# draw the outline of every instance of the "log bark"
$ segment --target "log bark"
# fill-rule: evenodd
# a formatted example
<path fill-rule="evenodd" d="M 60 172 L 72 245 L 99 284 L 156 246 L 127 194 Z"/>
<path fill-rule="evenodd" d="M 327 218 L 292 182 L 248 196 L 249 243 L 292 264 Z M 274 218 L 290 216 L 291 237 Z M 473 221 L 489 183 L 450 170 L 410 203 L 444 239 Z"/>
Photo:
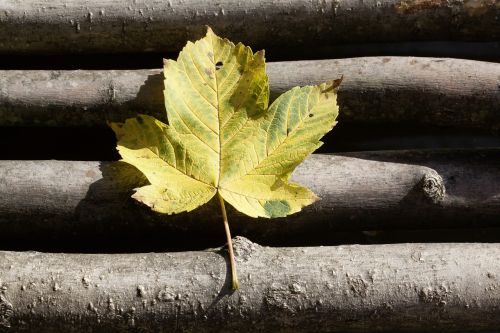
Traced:
<path fill-rule="evenodd" d="M 409 123 L 413 124 L 453 126 L 463 128 L 497 129 L 500 123 L 500 64 L 467 60 L 406 57 L 369 57 L 363 58 L 269 63 L 267 70 L 270 82 L 271 100 L 294 86 L 316 84 L 345 75 L 339 91 L 340 122 L 387 123 Z M 0 125 L 87 126 L 105 126 L 107 120 L 121 121 L 138 113 L 146 113 L 166 121 L 163 99 L 163 75 L 160 70 L 60 71 L 25 71 L 9 70 L 0 72 Z"/>
<path fill-rule="evenodd" d="M 32 252 L 0 252 L 0 273 L 2 288 L 0 296 L 0 331 L 15 332 L 248 332 L 249 328 L 257 332 L 399 332 L 496 330 L 500 325 L 500 265 L 500 246 L 496 244 L 410 244 L 297 248 L 274 248 L 262 247 L 243 238 L 236 238 L 235 244 L 241 287 L 237 292 L 230 292 L 225 251 L 219 249 L 195 252 L 136 254 L 56 254 Z"/>
<path fill-rule="evenodd" d="M 200 37 L 204 33 L 205 25 L 210 25 L 221 35 L 257 48 L 286 47 L 290 49 L 320 44 L 365 42 L 431 40 L 498 41 L 500 37 L 499 8 L 498 2 L 493 0 L 460 0 L 452 2 L 440 0 L 373 0 L 360 2 L 356 0 L 327 1 L 313 1 L 299 0 L 274 2 L 223 0 L 217 2 L 192 0 L 149 1 L 117 0 L 96 1 L 74 0 L 59 0 L 50 2 L 5 0 L 1 3 L 2 27 L 0 34 L 0 53 L 149 52 L 179 51 L 186 41 Z"/>
<path fill-rule="evenodd" d="M 240 214 L 228 205 L 228 213 L 233 235 L 244 235 L 262 243 L 286 243 L 313 234 L 329 235 L 339 231 L 393 229 L 499 227 L 500 201 L 500 170 L 499 149 L 484 150 L 432 151 L 405 151 L 354 153 L 338 155 L 313 155 L 299 166 L 291 180 L 308 187 L 322 199 L 301 212 L 285 218 L 268 219 L 254 219 Z M 35 239 L 47 242 L 68 237 L 83 239 L 89 235 L 119 238 L 123 235 L 143 235 L 143 239 L 156 235 L 174 235 L 187 239 L 194 235 L 218 239 L 222 236 L 222 219 L 217 201 L 212 201 L 188 214 L 166 215 L 157 214 L 131 199 L 132 189 L 148 183 L 136 169 L 122 162 L 18 161 L 0 161 L 0 227 L 3 237 L 10 239 Z"/>

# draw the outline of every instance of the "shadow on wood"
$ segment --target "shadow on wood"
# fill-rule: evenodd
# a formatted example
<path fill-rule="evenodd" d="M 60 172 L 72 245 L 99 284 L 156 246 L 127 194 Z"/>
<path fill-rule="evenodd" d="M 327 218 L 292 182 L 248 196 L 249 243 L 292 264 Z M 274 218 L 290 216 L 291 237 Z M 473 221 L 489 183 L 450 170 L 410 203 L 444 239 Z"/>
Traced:
<path fill-rule="evenodd" d="M 310 188 L 323 199 L 290 217 L 267 220 L 249 218 L 228 207 L 230 225 L 235 235 L 244 235 L 259 242 L 289 244 L 313 234 L 322 235 L 323 239 L 342 231 L 402 229 L 498 227 L 500 209 L 500 194 L 498 149 L 483 150 L 461 150 L 354 153 L 339 155 L 313 155 L 298 167 L 291 179 Z M 157 241 L 164 234 L 167 240 L 177 237 L 193 244 L 197 238 L 213 239 L 223 244 L 222 218 L 216 202 L 212 201 L 188 214 L 166 215 L 155 213 L 130 198 L 133 188 L 144 184 L 144 179 L 132 168 L 123 163 L 109 162 L 31 161 L 0 161 L 0 194 L 3 199 L 0 203 L 0 227 L 5 238 L 22 239 L 35 235 L 41 239 L 62 239 L 68 236 L 77 237 L 98 236 L 115 238 L 140 239 L 145 242 L 150 238 Z"/>

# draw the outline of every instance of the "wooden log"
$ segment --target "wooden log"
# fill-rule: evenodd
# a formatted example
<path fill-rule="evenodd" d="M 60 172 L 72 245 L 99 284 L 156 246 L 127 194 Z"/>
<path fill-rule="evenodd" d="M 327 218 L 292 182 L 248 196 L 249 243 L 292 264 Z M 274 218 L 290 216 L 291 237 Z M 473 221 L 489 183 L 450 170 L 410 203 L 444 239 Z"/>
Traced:
<path fill-rule="evenodd" d="M 233 332 L 289 332 L 388 332 L 421 332 L 425 331 L 456 332 L 497 329 L 500 325 L 499 309 L 500 305 L 500 246 L 496 244 L 409 244 L 297 248 L 274 248 L 262 247 L 243 238 L 236 238 L 235 243 L 241 290 L 230 292 L 225 252 L 219 249 L 195 252 L 137 254 L 55 254 L 32 252 L 0 252 L 1 293 L 0 298 L 0 329 L 9 332 Z"/>
<path fill-rule="evenodd" d="M 256 241 L 268 243 L 289 243 L 306 235 L 335 233 L 339 231 L 395 229 L 499 227 L 500 201 L 500 170 L 499 149 L 484 150 L 432 151 L 403 151 L 354 153 L 338 155 L 313 155 L 298 167 L 291 179 L 310 188 L 322 199 L 301 212 L 285 218 L 271 219 L 254 219 L 240 214 L 230 207 L 228 215 L 233 233 L 246 236 Z M 131 199 L 132 189 L 147 183 L 138 171 L 122 162 L 18 161 L 0 161 L 0 228 L 3 236 L 12 239 L 36 239 L 48 242 L 70 236 L 83 239 L 86 235 L 112 237 L 139 234 L 145 239 L 153 235 L 181 235 L 188 238 L 195 235 L 220 239 L 222 230 L 220 208 L 215 200 L 189 213 L 168 216 L 155 213 Z"/>
<path fill-rule="evenodd" d="M 233 40 L 240 41 L 255 48 L 281 47 L 296 48 L 322 44 L 393 41 L 437 40 L 499 41 L 500 36 L 500 25 L 498 20 L 499 6 L 495 0 L 462 0 L 451 3 L 441 0 L 371 0 L 362 2 L 355 0 L 331 1 L 313 1 L 299 0 L 272 2 L 225 0 L 214 2 L 191 0 L 149 1 L 117 0 L 94 1 L 78 0 L 58 0 L 49 2 L 5 0 L 1 4 L 2 28 L 0 32 L 0 53 L 149 52 L 179 51 L 186 41 L 200 37 L 205 32 L 205 25 L 210 25 L 220 34 Z"/>
<path fill-rule="evenodd" d="M 267 71 L 270 79 L 271 99 L 294 86 L 320 83 L 344 75 L 344 80 L 339 90 L 340 122 L 389 123 L 403 123 L 451 126 L 466 128 L 496 129 L 500 123 L 500 64 L 467 60 L 431 58 L 401 57 L 369 57 L 363 58 L 269 63 Z M 0 125 L 104 126 L 107 120 L 121 121 L 138 113 L 147 113 L 165 121 L 166 117 L 163 102 L 163 75 L 160 70 L 60 71 L 23 71 L 9 70 L 0 72 Z"/>

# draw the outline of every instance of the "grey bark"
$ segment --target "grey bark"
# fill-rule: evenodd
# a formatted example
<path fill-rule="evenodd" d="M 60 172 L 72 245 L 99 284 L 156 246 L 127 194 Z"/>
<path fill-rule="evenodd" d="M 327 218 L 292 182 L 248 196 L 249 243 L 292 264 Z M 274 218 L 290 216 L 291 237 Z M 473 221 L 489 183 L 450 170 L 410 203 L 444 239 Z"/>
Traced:
<path fill-rule="evenodd" d="M 500 325 L 500 246 L 496 244 L 412 244 L 299 248 L 274 248 L 262 247 L 243 238 L 236 238 L 235 245 L 241 289 L 233 293 L 229 291 L 228 269 L 224 251 L 216 250 L 194 252 L 134 254 L 53 254 L 33 252 L 0 252 L 0 273 L 2 288 L 0 296 L 0 331 L 13 332 L 246 332 L 250 329 L 257 332 L 399 332 L 496 330 Z"/>
<path fill-rule="evenodd" d="M 244 235 L 260 242 L 288 241 L 312 234 L 333 235 L 338 231 L 392 229 L 499 227 L 500 201 L 500 170 L 499 149 L 484 150 L 432 151 L 404 151 L 356 153 L 337 155 L 313 155 L 300 165 L 291 180 L 308 187 L 322 199 L 298 213 L 285 218 L 268 219 L 254 219 L 243 215 L 228 206 L 229 221 L 234 235 Z M 214 200 L 192 212 L 168 216 L 155 213 L 131 199 L 132 189 L 148 183 L 136 169 L 122 162 L 19 161 L 0 161 L 0 227 L 3 237 L 10 239 L 34 239 L 40 240 L 61 239 L 67 236 L 78 237 L 105 235 L 112 237 L 123 234 L 136 235 L 179 235 L 189 241 L 189 236 L 198 235 L 219 239 L 222 234 L 222 219 L 218 202 Z"/>
<path fill-rule="evenodd" d="M 339 90 L 340 122 L 401 123 L 454 126 L 468 128 L 496 129 L 500 123 L 500 64 L 467 60 L 406 57 L 368 57 L 332 60 L 284 62 L 269 63 L 267 69 L 270 81 L 271 99 L 294 86 L 316 84 L 344 75 L 344 80 Z M 108 120 L 121 121 L 138 113 L 147 113 L 165 121 L 166 117 L 163 100 L 163 75 L 160 70 L 60 71 L 21 71 L 12 70 L 0 72 L 0 125 L 104 126 Z"/>
<path fill-rule="evenodd" d="M 160 52 L 180 50 L 187 40 L 198 38 L 204 33 L 205 25 L 209 25 L 222 35 L 236 41 L 241 41 L 256 48 L 281 47 L 294 48 L 322 44 L 364 42 L 429 40 L 453 40 L 496 41 L 500 38 L 499 7 L 498 2 L 493 0 L 459 0 L 451 2 L 440 0 L 373 0 L 360 2 L 356 0 L 316 1 L 297 0 L 289 1 L 239 1 L 235 0 L 207 1 L 191 0 L 149 1 L 117 0 L 94 1 L 76 0 L 27 1 L 5 0 L 0 3 L 2 15 L 2 28 L 0 32 L 0 53 L 123 52 Z"/>

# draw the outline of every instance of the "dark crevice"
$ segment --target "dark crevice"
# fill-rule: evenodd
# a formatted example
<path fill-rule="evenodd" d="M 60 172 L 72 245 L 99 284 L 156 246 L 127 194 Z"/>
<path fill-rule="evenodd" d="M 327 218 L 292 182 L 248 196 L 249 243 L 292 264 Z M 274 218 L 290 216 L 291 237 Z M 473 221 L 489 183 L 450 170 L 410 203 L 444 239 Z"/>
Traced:
<path fill-rule="evenodd" d="M 116 140 L 113 131 L 109 128 L 85 128 L 31 127 L 4 127 L 0 129 L 0 160 L 46 160 L 50 159 L 65 160 L 81 160 L 85 161 L 100 160 L 104 161 L 109 160 L 118 160 L 119 156 L 116 150 Z"/>
<path fill-rule="evenodd" d="M 325 143 L 316 153 L 329 153 L 359 151 L 414 149 L 450 148 L 488 148 L 500 146 L 500 136 L 480 130 L 469 130 L 432 127 L 417 127 L 413 125 L 396 124 L 391 125 L 339 123 L 335 128 L 322 139 Z M 44 160 L 48 159 L 67 160 L 94 160 L 107 161 L 118 160 L 119 156 L 116 150 L 116 139 L 111 129 L 106 127 L 90 128 L 76 127 L 70 128 L 48 127 L 0 127 L 0 160 Z"/>
<path fill-rule="evenodd" d="M 219 235 L 210 235 L 190 232 L 169 234 L 161 234 L 145 231 L 125 232 L 106 235 L 87 234 L 69 235 L 62 237 L 52 238 L 47 235 L 28 238 L 21 240 L 13 238 L 2 239 L 0 251 L 32 251 L 78 253 L 131 253 L 193 251 L 222 247 L 225 243 L 225 237 L 222 227 Z M 306 233 L 290 238 L 268 240 L 250 239 L 255 242 L 265 246 L 289 246 L 293 247 L 312 246 L 329 246 L 355 244 L 385 244 L 408 243 L 438 243 L 473 242 L 500 243 L 500 228 L 461 228 L 459 229 L 429 229 L 407 230 L 382 230 L 351 232 L 344 232 L 334 231 L 310 234 Z"/>
<path fill-rule="evenodd" d="M 346 58 L 366 56 L 406 56 L 445 57 L 492 61 L 500 61 L 500 42 L 468 42 L 434 41 L 430 42 L 375 43 L 355 44 L 341 44 L 319 47 L 309 47 L 288 49 L 284 48 L 266 48 L 266 61 L 278 61 L 307 60 L 335 58 Z M 178 52 L 152 52 L 154 53 L 78 54 L 0 54 L 0 69 L 44 69 L 48 70 L 93 69 L 138 69 L 159 68 L 163 67 L 162 58 L 177 59 Z"/>

